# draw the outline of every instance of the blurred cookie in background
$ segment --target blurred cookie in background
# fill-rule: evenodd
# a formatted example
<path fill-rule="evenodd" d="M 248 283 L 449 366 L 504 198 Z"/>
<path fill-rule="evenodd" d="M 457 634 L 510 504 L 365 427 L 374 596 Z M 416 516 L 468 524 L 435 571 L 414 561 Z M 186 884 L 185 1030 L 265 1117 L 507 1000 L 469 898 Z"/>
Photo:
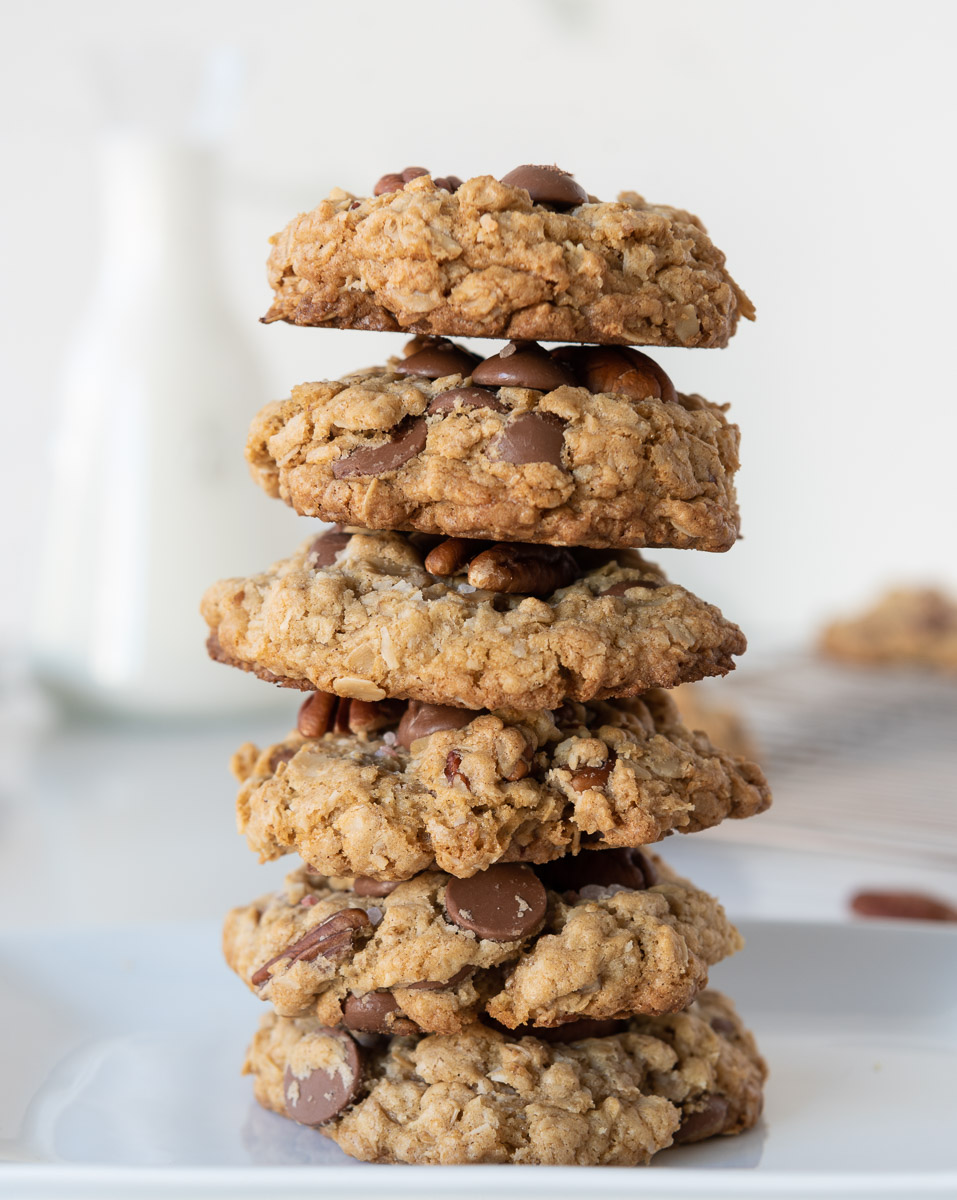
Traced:
<path fill-rule="evenodd" d="M 957 674 L 957 599 L 936 588 L 911 586 L 889 589 L 872 607 L 852 617 L 835 621 L 825 627 L 819 642 L 820 653 L 831 659 L 871 665 L 909 665 L 925 667 L 941 672 Z"/>

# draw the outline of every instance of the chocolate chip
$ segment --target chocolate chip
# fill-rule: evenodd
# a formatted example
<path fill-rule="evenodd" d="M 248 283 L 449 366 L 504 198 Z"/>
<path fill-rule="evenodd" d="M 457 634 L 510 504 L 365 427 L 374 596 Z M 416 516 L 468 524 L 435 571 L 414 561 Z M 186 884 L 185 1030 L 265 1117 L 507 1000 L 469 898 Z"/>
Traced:
<path fill-rule="evenodd" d="M 549 1043 L 567 1043 L 590 1038 L 606 1037 L 627 1030 L 627 1021 L 579 1019 L 555 1027 L 537 1027 L 533 1025 L 521 1025 L 512 1030 L 504 1029 L 508 1036 L 516 1038 L 530 1036 Z"/>
<path fill-rule="evenodd" d="M 479 714 L 475 711 L 442 705 L 434 705 L 412 700 L 409 703 L 396 732 L 397 743 L 408 750 L 417 739 L 428 737 L 437 732 L 451 729 L 456 730 L 465 727 Z"/>
<path fill-rule="evenodd" d="M 427 410 L 430 415 L 449 411 L 487 408 L 500 413 L 505 413 L 510 410 L 499 401 L 493 393 L 482 387 L 473 387 L 469 388 L 457 388 L 441 393 L 430 402 Z"/>
<path fill-rule="evenodd" d="M 417 177 L 429 174 L 428 169 L 421 167 L 407 167 L 400 173 L 389 173 L 381 177 L 374 187 L 373 194 L 377 196 L 390 193 L 402 189 L 406 183 Z"/>
<path fill-rule="evenodd" d="M 481 938 L 496 941 L 509 941 L 526 936 L 536 928 L 544 917 L 546 906 L 546 892 L 540 881 L 526 865 L 498 864 L 467 879 L 451 878 L 446 886 L 445 903 L 449 917 L 458 926 L 476 933 Z"/>
<path fill-rule="evenodd" d="M 501 433 L 490 446 L 490 457 L 514 464 L 546 462 L 561 468 L 565 423 L 556 415 L 549 413 L 527 412 L 510 419 Z"/>
<path fill-rule="evenodd" d="M 443 981 L 436 981 L 426 980 L 404 985 L 411 990 L 422 990 L 431 991 L 450 990 L 456 987 L 473 973 L 474 967 L 467 965 L 454 974 L 450 979 Z"/>
<path fill-rule="evenodd" d="M 629 591 L 633 589 L 640 588 L 654 590 L 662 586 L 658 581 L 647 580 L 628 580 L 619 582 L 599 593 L 599 595 L 623 596 Z"/>
<path fill-rule="evenodd" d="M 529 388 L 547 392 L 565 385 L 575 386 L 577 380 L 571 370 L 553 358 L 535 342 L 510 342 L 502 351 L 478 364 L 472 372 L 473 384 L 484 386 L 508 386 Z"/>
<path fill-rule="evenodd" d="M 417 166 L 405 167 L 401 174 L 402 178 L 405 183 L 411 182 L 415 178 L 430 174 L 427 168 Z"/>
<path fill-rule="evenodd" d="M 438 188 L 442 188 L 452 193 L 456 192 L 462 185 L 462 180 L 458 177 L 454 175 L 449 175 L 445 177 L 433 177 L 433 183 Z"/>
<path fill-rule="evenodd" d="M 317 537 L 310 547 L 309 553 L 313 558 L 313 568 L 329 566 L 334 562 L 337 555 L 348 545 L 352 535 L 338 530 L 331 530 Z"/>
<path fill-rule="evenodd" d="M 851 899 L 851 909 L 857 915 L 871 918 L 953 922 L 957 921 L 957 910 L 952 905 L 921 893 L 890 891 L 861 891 Z"/>
<path fill-rule="evenodd" d="M 332 468 L 335 479 L 370 475 L 375 476 L 397 469 L 421 452 L 426 445 L 427 427 L 423 416 L 403 421 L 391 440 L 381 445 L 357 449 L 347 456 L 333 461 Z"/>
<path fill-rule="evenodd" d="M 587 850 L 536 867 L 536 872 L 546 887 L 562 893 L 577 892 L 583 887 L 591 885 L 602 887 L 620 886 L 630 890 L 643 890 L 655 885 L 657 874 L 651 861 L 637 848 L 621 848 L 608 850 Z"/>
<path fill-rule="evenodd" d="M 343 1023 L 349 1028 L 357 1031 L 373 1033 L 385 1033 L 403 1037 L 418 1031 L 418 1026 L 402 1014 L 391 992 L 368 992 L 361 996 L 350 994 L 343 1005 Z"/>
<path fill-rule="evenodd" d="M 295 962 L 310 962 L 321 956 L 333 962 L 341 961 L 352 951 L 357 935 L 366 932 L 371 932 L 372 924 L 364 911 L 357 908 L 346 908 L 332 915 L 284 950 L 261 966 L 251 977 L 252 986 L 259 987 L 270 979 L 270 968 L 283 959 L 288 959 L 290 968 Z"/>
<path fill-rule="evenodd" d="M 700 1141 L 721 1133 L 727 1124 L 729 1104 L 728 1097 L 706 1093 L 694 1104 L 702 1106 L 690 1111 L 686 1111 L 682 1118 L 680 1126 L 673 1136 L 673 1144 L 682 1144 Z"/>
<path fill-rule="evenodd" d="M 269 760 L 269 769 L 273 774 L 281 763 L 288 763 L 295 755 L 298 751 L 299 747 L 283 747 L 274 751 Z"/>
<path fill-rule="evenodd" d="M 354 879 L 353 890 L 356 896 L 381 898 L 389 895 L 399 886 L 401 881 L 381 881 L 365 876 L 358 876 Z"/>
<path fill-rule="evenodd" d="M 305 738 L 317 738 L 326 733 L 329 728 L 337 702 L 337 696 L 322 692 L 315 692 L 306 699 L 300 707 L 297 719 L 297 730 Z"/>
<path fill-rule="evenodd" d="M 571 777 L 571 786 L 578 793 L 588 790 L 603 788 L 608 781 L 614 767 L 616 756 L 612 750 L 605 763 L 597 767 L 586 767 L 576 770 Z"/>
<path fill-rule="evenodd" d="M 418 376 L 430 379 L 436 379 L 456 374 L 468 377 L 482 360 L 477 356 L 450 342 L 439 341 L 421 349 L 398 362 L 393 369 L 395 374 L 403 376 Z"/>
<path fill-rule="evenodd" d="M 551 355 L 573 370 L 581 384 L 594 393 L 615 393 L 633 400 L 658 399 L 675 403 L 677 393 L 669 377 L 660 366 L 645 354 L 626 346 L 566 346 L 551 351 Z"/>
<path fill-rule="evenodd" d="M 533 203 L 547 205 L 559 209 L 567 209 L 589 201 L 587 193 L 573 178 L 571 174 L 553 165 L 541 165 L 523 164 L 502 177 L 501 183 L 512 187 L 526 189 Z"/>
<path fill-rule="evenodd" d="M 737 1035 L 737 1029 L 733 1021 L 727 1018 L 721 1017 L 715 1017 L 710 1021 L 711 1028 L 717 1033 L 723 1036 L 732 1037 Z"/>
<path fill-rule="evenodd" d="M 579 577 L 579 567 L 574 557 L 567 548 L 527 543 L 498 543 L 476 556 L 469 564 L 468 581 L 471 586 L 496 593 L 529 595 L 541 597 L 548 596 L 560 588 L 568 586 Z"/>
<path fill-rule="evenodd" d="M 287 1115 L 301 1124 L 315 1127 L 330 1121 L 352 1103 L 358 1094 L 362 1079 L 362 1054 L 354 1039 L 345 1031 L 331 1029 L 323 1031 L 321 1036 L 337 1041 L 340 1061 L 330 1068 L 314 1070 L 301 1079 L 294 1075 L 291 1067 L 287 1066 L 284 1075 L 284 1091 Z"/>

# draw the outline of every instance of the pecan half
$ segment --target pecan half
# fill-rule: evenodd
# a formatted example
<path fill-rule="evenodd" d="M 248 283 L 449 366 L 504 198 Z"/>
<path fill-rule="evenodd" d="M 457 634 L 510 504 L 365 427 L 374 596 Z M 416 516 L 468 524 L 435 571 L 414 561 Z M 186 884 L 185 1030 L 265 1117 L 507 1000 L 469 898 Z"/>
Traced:
<path fill-rule="evenodd" d="M 478 554 L 486 543 L 470 539 L 451 537 L 443 540 L 429 552 L 424 561 L 425 570 L 435 575 L 452 575 Z"/>
<path fill-rule="evenodd" d="M 468 572 L 468 583 L 474 587 L 500 593 L 518 593 L 536 596 L 547 596 L 557 589 L 568 585 L 579 577 L 579 568 L 571 552 L 567 548 L 544 545 L 519 543 L 497 543 L 470 561 Z"/>
<path fill-rule="evenodd" d="M 300 708 L 297 720 L 297 730 L 303 737 L 317 738 L 326 733 L 332 722 L 338 698 L 331 693 L 315 692 L 306 699 Z"/>
<path fill-rule="evenodd" d="M 354 946 L 356 938 L 363 932 L 372 929 L 372 923 L 363 909 L 347 908 L 334 914 L 259 968 L 250 979 L 254 987 L 260 987 L 270 979 L 270 968 L 283 959 L 289 959 L 289 968 L 296 962 L 309 962 L 320 956 L 334 962 L 340 961 L 350 953 Z"/>

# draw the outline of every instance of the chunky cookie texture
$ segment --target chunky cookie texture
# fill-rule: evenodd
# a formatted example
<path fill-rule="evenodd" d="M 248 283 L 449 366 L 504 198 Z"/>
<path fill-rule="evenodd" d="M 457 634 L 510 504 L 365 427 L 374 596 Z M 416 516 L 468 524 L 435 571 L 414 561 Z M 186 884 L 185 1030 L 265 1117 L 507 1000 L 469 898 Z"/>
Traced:
<path fill-rule="evenodd" d="M 628 695 L 730 671 L 747 644 L 742 633 L 715 608 L 675 585 L 633 551 L 599 553 L 521 544 L 455 546 L 415 544 L 417 535 L 363 532 L 305 543 L 296 554 L 254 577 L 224 580 L 208 589 L 201 606 L 211 632 L 210 655 L 284 684 L 369 701 L 395 696 L 468 708 L 556 708 L 567 698 L 578 700 Z M 442 575 L 426 569 L 433 553 L 439 553 Z"/>
<path fill-rule="evenodd" d="M 685 1013 L 633 1021 L 616 1034 L 558 1043 L 505 1034 L 477 1025 L 457 1034 L 394 1038 L 365 1049 L 320 1026 L 314 1018 L 292 1019 L 266 1014 L 248 1052 L 244 1072 L 253 1075 L 255 1095 L 261 1105 L 318 1129 L 354 1157 L 367 1161 L 439 1164 L 514 1163 L 560 1165 L 641 1165 L 666 1146 L 743 1132 L 760 1118 L 766 1066 L 730 1002 L 718 992 L 705 992 Z"/>
<path fill-rule="evenodd" d="M 411 179 L 398 190 L 363 199 L 339 189 L 272 239 L 267 276 L 276 296 L 264 320 L 376 330 L 408 330 L 422 334 L 694 347 L 723 346 L 734 333 L 739 317 L 754 318 L 753 306 L 725 269 L 725 256 L 713 245 L 699 220 L 681 209 L 650 205 L 634 192 L 623 193 L 617 202 L 586 201 L 560 211 L 546 200 L 535 204 L 527 188 L 480 175 L 450 190 L 426 175 Z"/>
<path fill-rule="evenodd" d="M 553 379 L 535 373 L 538 356 L 512 352 L 495 371 L 495 359 L 460 362 L 435 348 L 333 381 L 295 387 L 290 399 L 268 405 L 253 421 L 245 450 L 254 478 L 270 495 L 281 497 L 301 514 L 376 529 L 402 529 L 464 537 L 588 546 L 662 546 L 724 552 L 734 543 L 740 524 L 733 479 L 738 466 L 739 433 L 720 408 L 696 396 L 678 395 L 667 380 L 665 392 L 637 352 L 615 347 L 581 350 L 590 359 L 577 374 Z M 484 366 L 493 379 L 528 379 L 529 384 L 474 383 Z M 414 369 L 452 371 L 436 379 L 406 372 L 406 362 Z M 532 370 L 504 370 L 524 357 Z M 534 436 L 518 449 L 516 443 L 524 429 Z M 539 352 L 545 364 L 561 362 Z"/>
<path fill-rule="evenodd" d="M 854 617 L 834 622 L 825 629 L 821 639 L 821 649 L 828 657 L 861 664 L 908 665 L 931 668 L 946 673 L 957 673 L 957 600 L 934 588 L 897 588 L 887 592 L 868 610 Z"/>
<path fill-rule="evenodd" d="M 367 1032 L 455 1032 L 484 1014 L 509 1028 L 619 1019 L 638 1012 L 657 1014 L 683 1009 L 707 983 L 708 967 L 741 948 L 742 940 L 716 901 L 638 850 L 589 851 L 535 871 L 527 865 L 500 864 L 466 880 L 431 871 L 389 888 L 369 886 L 370 880 L 331 880 L 302 869 L 288 876 L 284 890 L 229 913 L 223 935 L 228 965 L 283 1016 L 314 1015 L 323 1025 L 343 1025 Z"/>
<path fill-rule="evenodd" d="M 294 850 L 324 874 L 403 879 L 433 867 L 464 877 L 507 859 L 543 862 L 588 846 L 635 846 L 655 842 L 673 831 L 692 833 L 728 818 L 747 818 L 767 809 L 771 794 L 759 767 L 714 747 L 705 735 L 686 729 L 669 694 L 654 689 L 639 698 L 584 704 L 569 702 L 554 712 L 509 710 L 484 713 L 391 701 L 370 704 L 317 693 L 304 704 L 297 733 L 262 750 L 248 743 L 234 756 L 233 767 L 241 782 L 237 805 L 238 827 L 264 862 Z"/>

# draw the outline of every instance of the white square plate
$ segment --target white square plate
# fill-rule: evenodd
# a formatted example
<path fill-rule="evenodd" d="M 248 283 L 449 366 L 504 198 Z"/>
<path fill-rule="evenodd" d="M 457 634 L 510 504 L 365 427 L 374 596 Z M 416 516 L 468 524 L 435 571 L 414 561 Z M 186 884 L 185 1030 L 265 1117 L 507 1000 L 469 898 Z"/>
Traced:
<path fill-rule="evenodd" d="M 731 993 L 771 1064 L 765 1118 L 745 1136 L 665 1151 L 648 1170 L 487 1167 L 431 1168 L 372 1166 L 353 1163 L 323 1136 L 258 1109 L 237 1069 L 262 1007 L 229 973 L 220 959 L 218 928 L 204 924 L 3 936 L 0 940 L 0 1026 L 3 1045 L 0 1110 L 0 1194 L 19 1197 L 284 1197 L 367 1198 L 520 1195 L 525 1198 L 639 1197 L 868 1196 L 957 1195 L 957 932 L 948 928 L 885 924 L 857 925 L 741 922 L 748 950 L 712 971 L 712 984 Z"/>

